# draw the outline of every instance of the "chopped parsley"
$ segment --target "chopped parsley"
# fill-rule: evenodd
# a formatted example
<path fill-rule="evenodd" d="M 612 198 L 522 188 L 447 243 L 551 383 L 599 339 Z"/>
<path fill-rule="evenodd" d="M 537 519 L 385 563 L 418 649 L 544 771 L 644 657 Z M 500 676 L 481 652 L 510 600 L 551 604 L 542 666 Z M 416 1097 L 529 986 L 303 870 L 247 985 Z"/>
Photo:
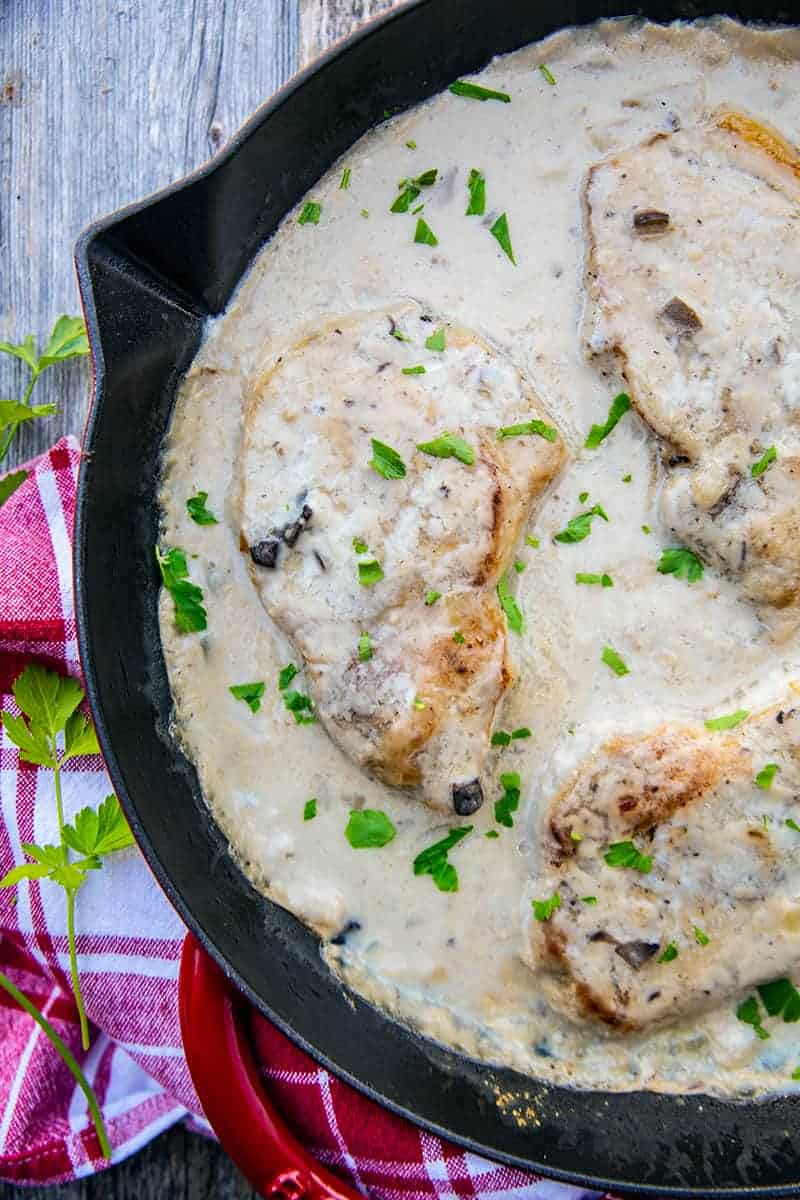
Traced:
<path fill-rule="evenodd" d="M 439 890 L 446 892 L 454 892 L 458 890 L 459 882 L 456 870 L 448 860 L 449 852 L 472 831 L 473 825 L 451 829 L 446 837 L 424 850 L 414 859 L 413 872 L 415 876 L 430 875 Z"/>
<path fill-rule="evenodd" d="M 588 895 L 580 898 L 582 902 L 589 905 L 593 905 L 597 904 L 597 897 L 592 895 Z"/>
<path fill-rule="evenodd" d="M 424 203 L 421 203 L 411 210 L 411 215 L 416 215 L 423 211 L 425 206 Z"/>
<path fill-rule="evenodd" d="M 649 873 L 652 867 L 652 857 L 639 852 L 632 841 L 622 841 L 611 844 L 603 857 L 608 866 L 616 868 L 627 868 L 635 870 L 643 874 Z"/>
<path fill-rule="evenodd" d="M 571 828 L 570 833 L 570 838 L 575 844 L 580 843 L 583 839 L 583 835 L 579 832 Z"/>
<path fill-rule="evenodd" d="M 282 691 L 285 708 L 291 712 L 297 724 L 308 725 L 316 723 L 316 717 L 313 711 L 313 704 L 309 696 L 295 691 Z"/>
<path fill-rule="evenodd" d="M 601 655 L 601 661 L 611 669 L 617 677 L 622 677 L 630 673 L 629 669 L 619 654 L 611 647 L 605 646 Z"/>
<path fill-rule="evenodd" d="M 367 219 L 369 216 L 369 211 L 363 208 L 360 210 L 360 214 L 362 218 Z"/>
<path fill-rule="evenodd" d="M 359 583 L 363 586 L 371 586 L 381 581 L 384 577 L 384 573 L 381 565 L 377 560 L 373 559 L 365 562 L 359 562 L 358 569 Z"/>
<path fill-rule="evenodd" d="M 632 482 L 632 474 L 628 473 L 622 477 L 622 482 L 627 483 Z"/>
<path fill-rule="evenodd" d="M 500 441 L 511 437 L 535 434 L 550 442 L 555 442 L 558 436 L 557 430 L 538 419 L 533 419 L 526 422 L 498 429 L 497 436 Z"/>
<path fill-rule="evenodd" d="M 755 778 L 755 782 L 758 787 L 763 790 L 770 790 L 775 776 L 780 769 L 777 763 L 768 763 L 758 772 Z"/>
<path fill-rule="evenodd" d="M 539 548 L 540 544 L 540 539 L 531 535 L 526 535 L 525 540 L 526 544 L 534 548 Z"/>
<path fill-rule="evenodd" d="M 715 718 L 704 720 L 705 728 L 710 731 L 723 731 L 735 728 L 750 715 L 748 710 L 739 709 L 732 713 Z"/>
<path fill-rule="evenodd" d="M 396 835 L 396 829 L 387 816 L 380 810 L 363 809 L 351 811 L 345 830 L 345 835 L 352 848 L 356 849 L 367 848 L 380 848 L 391 842 Z"/>
<path fill-rule="evenodd" d="M 189 515 L 194 522 L 200 525 L 213 525 L 218 523 L 218 520 L 213 513 L 208 510 L 206 506 L 206 501 L 208 497 L 208 492 L 202 491 L 191 497 L 186 502 L 186 507 Z"/>
<path fill-rule="evenodd" d="M 464 636 L 460 631 L 456 630 L 453 634 L 453 642 L 460 644 L 464 644 L 466 640 Z"/>
<path fill-rule="evenodd" d="M 261 706 L 261 702 L 265 689 L 265 683 L 262 681 L 230 686 L 229 691 L 234 697 L 245 702 L 253 713 L 257 713 Z"/>
<path fill-rule="evenodd" d="M 515 559 L 514 564 L 514 569 L 518 575 L 524 572 L 526 568 L 526 564 L 520 559 Z"/>
<path fill-rule="evenodd" d="M 648 525 L 644 524 L 641 527 L 642 532 L 647 535 L 651 535 L 651 529 Z"/>
<path fill-rule="evenodd" d="M 419 364 L 411 367 L 402 368 L 402 373 L 405 375 L 421 375 L 426 373 L 426 369 L 424 365 Z"/>
<path fill-rule="evenodd" d="M 289 663 L 288 665 L 281 669 L 278 679 L 278 687 L 280 691 L 284 691 L 298 674 L 298 669 L 293 663 Z"/>
<path fill-rule="evenodd" d="M 800 1080 L 800 1066 L 792 1072 L 791 1077 L 794 1080 Z"/>
<path fill-rule="evenodd" d="M 445 329 L 443 328 L 437 330 L 428 337 L 425 342 L 425 348 L 432 351 L 439 352 L 444 352 L 446 348 L 446 338 Z"/>
<path fill-rule="evenodd" d="M 789 828 L 795 832 L 800 833 L 800 826 L 793 818 L 789 818 L 785 820 L 785 825 Z"/>
<path fill-rule="evenodd" d="M 343 169 L 340 184 L 340 190 L 347 190 L 349 187 L 351 176 L 351 170 L 348 166 Z"/>
<path fill-rule="evenodd" d="M 774 445 L 766 450 L 760 459 L 752 464 L 750 468 L 750 473 L 753 478 L 758 478 L 764 474 L 772 463 L 776 461 L 777 457 L 777 452 Z"/>
<path fill-rule="evenodd" d="M 564 544 L 574 544 L 583 541 L 590 534 L 593 518 L 599 517 L 608 523 L 609 518 L 601 506 L 597 504 L 593 508 L 570 519 L 565 529 L 555 535 L 554 541 Z"/>
<path fill-rule="evenodd" d="M 507 213 L 502 213 L 497 219 L 491 227 L 489 232 L 496 240 L 513 265 L 517 265 L 513 251 L 508 224 Z"/>
<path fill-rule="evenodd" d="M 555 892 L 551 897 L 543 900 L 532 899 L 532 907 L 536 921 L 544 922 L 548 921 L 552 916 L 555 911 L 561 908 L 561 898 L 559 893 Z"/>
<path fill-rule="evenodd" d="M 356 553 L 361 554 L 368 552 L 368 545 L 360 537 L 356 536 L 352 540 L 352 546 Z"/>
<path fill-rule="evenodd" d="M 311 798 L 305 803 L 303 811 L 303 820 L 308 821 L 314 819 L 317 815 L 317 802 L 316 798 Z"/>
<path fill-rule="evenodd" d="M 321 204 L 315 201 L 307 201 L 303 206 L 298 218 L 298 223 L 302 225 L 309 224 L 318 225 L 321 213 Z"/>
<path fill-rule="evenodd" d="M 768 1039 L 771 1036 L 761 1023 L 761 1015 L 757 997 L 751 996 L 739 1005 L 736 1011 L 736 1016 L 740 1021 L 749 1025 L 753 1028 L 758 1037 L 762 1040 Z"/>
<path fill-rule="evenodd" d="M 373 654 L 371 638 L 368 632 L 362 632 L 358 641 L 358 653 L 359 661 L 364 662 L 371 660 Z"/>
<path fill-rule="evenodd" d="M 373 438 L 371 442 L 373 456 L 369 464 L 376 472 L 386 479 L 399 479 L 406 476 L 406 467 L 400 455 L 391 447 Z"/>
<path fill-rule="evenodd" d="M 392 205 L 390 211 L 394 213 L 406 213 L 420 195 L 421 188 L 431 186 L 437 179 L 438 169 L 429 169 L 413 179 L 403 179 L 399 185 L 399 193 Z"/>
<path fill-rule="evenodd" d="M 527 727 L 520 727 L 511 732 L 512 740 L 523 740 L 531 737 L 533 732 Z"/>
<path fill-rule="evenodd" d="M 665 963 L 673 961 L 678 957 L 678 948 L 675 942 L 671 941 L 667 945 L 657 961 L 660 963 Z"/>
<path fill-rule="evenodd" d="M 694 925 L 693 930 L 696 941 L 700 946 L 707 946 L 711 940 L 709 936 L 701 929 L 696 925 Z"/>
<path fill-rule="evenodd" d="M 499 730 L 493 732 L 491 739 L 491 745 L 496 746 L 508 746 L 511 742 L 511 734 L 505 731 Z"/>
<path fill-rule="evenodd" d="M 599 585 L 605 588 L 613 587 L 613 581 L 609 574 L 596 574 L 576 573 L 575 579 L 576 584 L 595 585 Z"/>
<path fill-rule="evenodd" d="M 422 187 L 428 187 L 433 185 L 436 181 L 438 173 L 438 170 L 434 168 L 423 172 L 412 181 L 415 186 Z"/>
<path fill-rule="evenodd" d="M 426 592 L 424 599 L 425 606 L 431 606 L 437 602 L 441 597 L 441 593 L 435 590 L 430 590 Z"/>
<path fill-rule="evenodd" d="M 622 417 L 631 407 L 631 401 L 627 393 L 619 393 L 612 401 L 606 421 L 601 425 L 593 424 L 584 444 L 585 448 L 596 448 L 606 439 L 616 426 Z"/>
<path fill-rule="evenodd" d="M 589 491 L 584 491 L 579 494 L 578 500 L 579 498 L 579 503 L 583 504 L 588 500 L 589 496 Z"/>
<path fill-rule="evenodd" d="M 503 795 L 495 802 L 494 813 L 497 823 L 509 828 L 513 827 L 514 822 L 513 815 L 518 809 L 520 797 L 520 778 L 519 773 L 501 773 L 500 782 L 504 790 Z"/>
<path fill-rule="evenodd" d="M 499 833 L 495 830 L 488 830 L 484 836 L 488 839 L 496 839 L 500 837 Z"/>
<path fill-rule="evenodd" d="M 497 91 L 463 80 L 458 80 L 449 86 L 449 91 L 455 95 L 480 101 L 495 100 L 508 104 L 512 98 L 506 93 Z"/>
<path fill-rule="evenodd" d="M 417 143 L 413 140 L 407 140 L 405 144 L 407 148 L 411 149 L 413 150 L 417 148 Z"/>
<path fill-rule="evenodd" d="M 508 626 L 516 633 L 521 635 L 524 631 L 525 627 L 524 617 L 514 597 L 508 589 L 507 576 L 502 576 L 497 585 L 497 594 L 499 601 L 507 620 Z"/>
<path fill-rule="evenodd" d="M 412 338 L 396 327 L 395 327 L 390 330 L 390 336 L 394 337 L 397 340 L 403 342 L 411 342 Z"/>
<path fill-rule="evenodd" d="M 657 567 L 658 572 L 662 574 L 673 574 L 678 578 L 684 578 L 690 583 L 700 580 L 703 575 L 703 565 L 701 560 L 693 551 L 679 547 L 664 549 Z"/>
<path fill-rule="evenodd" d="M 414 238 L 415 244 L 422 244 L 434 246 L 438 245 L 438 239 L 422 217 L 418 217 Z"/>
<path fill-rule="evenodd" d="M 185 552 L 178 548 L 173 548 L 163 554 L 156 546 L 155 553 L 163 584 L 173 598 L 175 626 L 181 633 L 200 632 L 207 628 L 207 613 L 203 605 L 203 594 L 200 587 L 190 582 Z"/>
<path fill-rule="evenodd" d="M 422 711 L 426 709 L 427 705 L 426 701 L 419 697 L 415 697 L 412 703 L 414 709 L 418 711 Z"/>
<path fill-rule="evenodd" d="M 426 454 L 440 458 L 448 458 L 453 457 L 467 466 L 472 466 L 475 459 L 474 450 L 466 441 L 457 435 L 447 432 L 428 442 L 417 444 L 417 449 Z"/>
<path fill-rule="evenodd" d="M 546 64 L 540 64 L 538 69 L 548 84 L 554 86 L 556 82 L 555 78 Z"/>
<path fill-rule="evenodd" d="M 771 1016 L 783 1015 L 784 1023 L 794 1023 L 800 1020 L 800 994 L 788 978 L 780 978 L 766 984 L 758 986 L 757 990 L 767 1013 Z"/>
<path fill-rule="evenodd" d="M 470 172 L 467 185 L 469 194 L 469 204 L 464 215 L 483 215 L 485 211 L 485 177 L 479 170 L 472 168 Z"/>

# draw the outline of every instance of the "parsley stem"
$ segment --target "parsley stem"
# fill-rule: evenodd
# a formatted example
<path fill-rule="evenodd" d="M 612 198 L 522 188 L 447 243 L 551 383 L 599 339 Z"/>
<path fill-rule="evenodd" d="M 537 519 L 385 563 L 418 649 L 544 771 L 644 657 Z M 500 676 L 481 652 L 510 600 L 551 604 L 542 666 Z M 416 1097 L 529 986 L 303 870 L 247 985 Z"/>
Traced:
<path fill-rule="evenodd" d="M 63 807 L 60 772 L 60 764 L 58 760 L 56 747 L 54 741 L 53 746 L 53 758 L 54 764 L 53 768 L 59 838 L 62 847 L 66 850 L 64 839 L 64 824 Z"/>
<path fill-rule="evenodd" d="M 17 429 L 17 425 L 11 424 L 0 444 L 0 463 L 5 459 Z M 31 368 L 31 376 L 26 389 L 21 404 L 28 406 L 34 387 L 41 371 Z"/>
<path fill-rule="evenodd" d="M 78 969 L 74 921 L 75 889 L 67 888 L 67 924 L 71 975 L 73 992 L 78 1011 L 81 1031 L 81 1040 L 83 1049 L 88 1050 L 90 1045 L 88 1025 L 88 1021 L 83 1000 Z"/>
<path fill-rule="evenodd" d="M 95 1095 L 80 1066 L 55 1029 L 36 1007 L 12 982 L 4 973 L 0 971 L 0 985 L 39 1026 L 48 1038 L 70 1071 L 85 1097 L 90 1110 L 97 1134 L 102 1156 L 108 1161 L 111 1157 L 111 1150 L 102 1116 Z"/>

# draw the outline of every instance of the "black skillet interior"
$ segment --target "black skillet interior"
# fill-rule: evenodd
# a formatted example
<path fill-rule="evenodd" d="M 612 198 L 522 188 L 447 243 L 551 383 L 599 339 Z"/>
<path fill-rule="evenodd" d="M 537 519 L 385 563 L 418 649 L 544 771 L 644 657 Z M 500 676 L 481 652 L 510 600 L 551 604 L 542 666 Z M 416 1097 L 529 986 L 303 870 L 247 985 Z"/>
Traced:
<path fill-rule="evenodd" d="M 255 115 L 213 165 L 159 196 L 101 222 L 82 236 L 76 256 L 95 358 L 95 394 L 80 482 L 75 561 L 80 644 L 90 697 L 106 761 L 140 845 L 162 886 L 189 926 L 255 1005 L 331 1069 L 388 1106 L 479 1152 L 577 1183 L 675 1193 L 777 1195 L 800 1193 L 800 1167 L 791 1144 L 796 1105 L 786 1098 L 741 1106 L 695 1097 L 572 1092 L 472 1061 L 425 1041 L 355 997 L 347 999 L 320 959 L 317 939 L 288 913 L 257 895 L 230 859 L 225 841 L 204 807 L 194 770 L 167 735 L 171 703 L 156 621 L 158 584 L 153 552 L 159 521 L 155 495 L 161 441 L 168 423 L 177 382 L 196 352 L 206 315 L 222 310 L 252 256 L 309 187 L 350 144 L 386 114 L 419 102 L 490 59 L 564 26 L 629 12 L 627 4 L 545 0 L 416 0 L 373 24 L 293 82 Z M 745 0 L 729 14 L 757 21 L 784 22 L 800 18 L 799 0 Z M 722 10 L 712 3 L 672 4 L 654 1 L 642 5 L 643 14 L 657 20 L 709 15 Z"/>

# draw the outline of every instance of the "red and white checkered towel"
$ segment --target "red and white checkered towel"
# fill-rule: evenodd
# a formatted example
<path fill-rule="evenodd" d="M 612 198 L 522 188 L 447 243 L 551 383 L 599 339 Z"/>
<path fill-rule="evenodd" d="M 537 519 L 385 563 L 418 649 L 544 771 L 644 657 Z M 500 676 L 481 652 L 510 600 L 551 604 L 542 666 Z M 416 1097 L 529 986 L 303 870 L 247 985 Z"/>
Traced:
<path fill-rule="evenodd" d="M 50 881 L 23 881 L 18 888 L 0 892 L 0 966 L 56 1026 L 82 1065 L 99 1099 L 116 1162 L 126 1157 L 172 1123 L 187 1118 L 202 1127 L 202 1114 L 182 1052 L 177 1007 L 177 975 L 184 930 L 135 848 L 112 855 L 100 871 L 90 873 L 75 902 L 80 977 L 93 1034 L 90 1052 L 81 1054 L 76 1010 L 70 988 L 64 892 Z M 491 1163 L 439 1140 L 380 1108 L 321 1069 L 267 1022 L 258 1020 L 254 1029 L 268 1088 L 300 1141 L 323 1162 L 376 1200 L 525 1197 L 529 1200 L 567 1200 L 594 1195 Z M 38 661 L 64 672 L 79 675 L 72 588 L 71 541 L 80 448 L 74 439 L 65 439 L 31 465 L 29 478 L 0 510 L 0 706 L 15 711 L 10 685 L 28 662 Z M 103 1165 L 85 1099 L 38 1027 L 0 989 L 0 1178 L 26 1183 L 62 1181 L 91 1174 Z M 20 843 L 58 841 L 51 773 L 19 761 L 18 752 L 3 734 L 0 743 L 0 877 L 24 858 Z M 64 767 L 64 803 L 67 820 L 86 803 L 96 805 L 112 790 L 100 756 L 72 760 Z"/>

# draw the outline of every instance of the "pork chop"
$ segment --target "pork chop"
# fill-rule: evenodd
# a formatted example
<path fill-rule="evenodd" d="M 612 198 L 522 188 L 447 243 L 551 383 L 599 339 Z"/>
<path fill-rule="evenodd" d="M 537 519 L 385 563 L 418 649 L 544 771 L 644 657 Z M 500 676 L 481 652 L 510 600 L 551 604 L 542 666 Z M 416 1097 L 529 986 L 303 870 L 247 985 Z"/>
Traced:
<path fill-rule="evenodd" d="M 641 1030 L 715 1007 L 750 987 L 790 973 L 800 960 L 800 708 L 774 708 L 751 718 L 729 733 L 668 724 L 648 733 L 615 737 L 592 754 L 551 803 L 546 819 L 546 866 L 535 890 L 542 900 L 557 892 L 561 904 L 546 921 L 532 918 L 529 960 L 549 1001 L 574 1019 L 597 1019 L 621 1031 Z M 609 855 L 630 865 L 608 865 Z"/>
<path fill-rule="evenodd" d="M 241 544 L 250 557 L 252 578 L 266 611 L 293 642 L 302 658 L 318 717 L 337 744 L 366 771 L 394 787 L 408 788 L 434 808 L 466 815 L 482 803 L 481 779 L 495 713 L 513 677 L 505 620 L 496 593 L 533 506 L 565 459 L 563 443 L 551 425 L 501 438 L 499 429 L 543 418 L 536 396 L 513 364 L 471 331 L 428 316 L 417 304 L 407 302 L 389 311 L 373 311 L 330 322 L 288 350 L 257 382 L 246 414 L 241 469 Z M 386 468 L 386 446 L 400 461 Z"/>
<path fill-rule="evenodd" d="M 657 135 L 644 144 L 615 155 L 591 169 L 586 187 L 588 324 L 587 337 L 590 354 L 616 356 L 638 414 L 663 440 L 668 479 L 663 490 L 662 515 L 676 540 L 691 546 L 709 563 L 740 582 L 744 596 L 761 606 L 779 608 L 797 603 L 800 586 L 800 474 L 800 157 L 776 132 L 743 113 L 721 109 L 697 127 Z"/>

